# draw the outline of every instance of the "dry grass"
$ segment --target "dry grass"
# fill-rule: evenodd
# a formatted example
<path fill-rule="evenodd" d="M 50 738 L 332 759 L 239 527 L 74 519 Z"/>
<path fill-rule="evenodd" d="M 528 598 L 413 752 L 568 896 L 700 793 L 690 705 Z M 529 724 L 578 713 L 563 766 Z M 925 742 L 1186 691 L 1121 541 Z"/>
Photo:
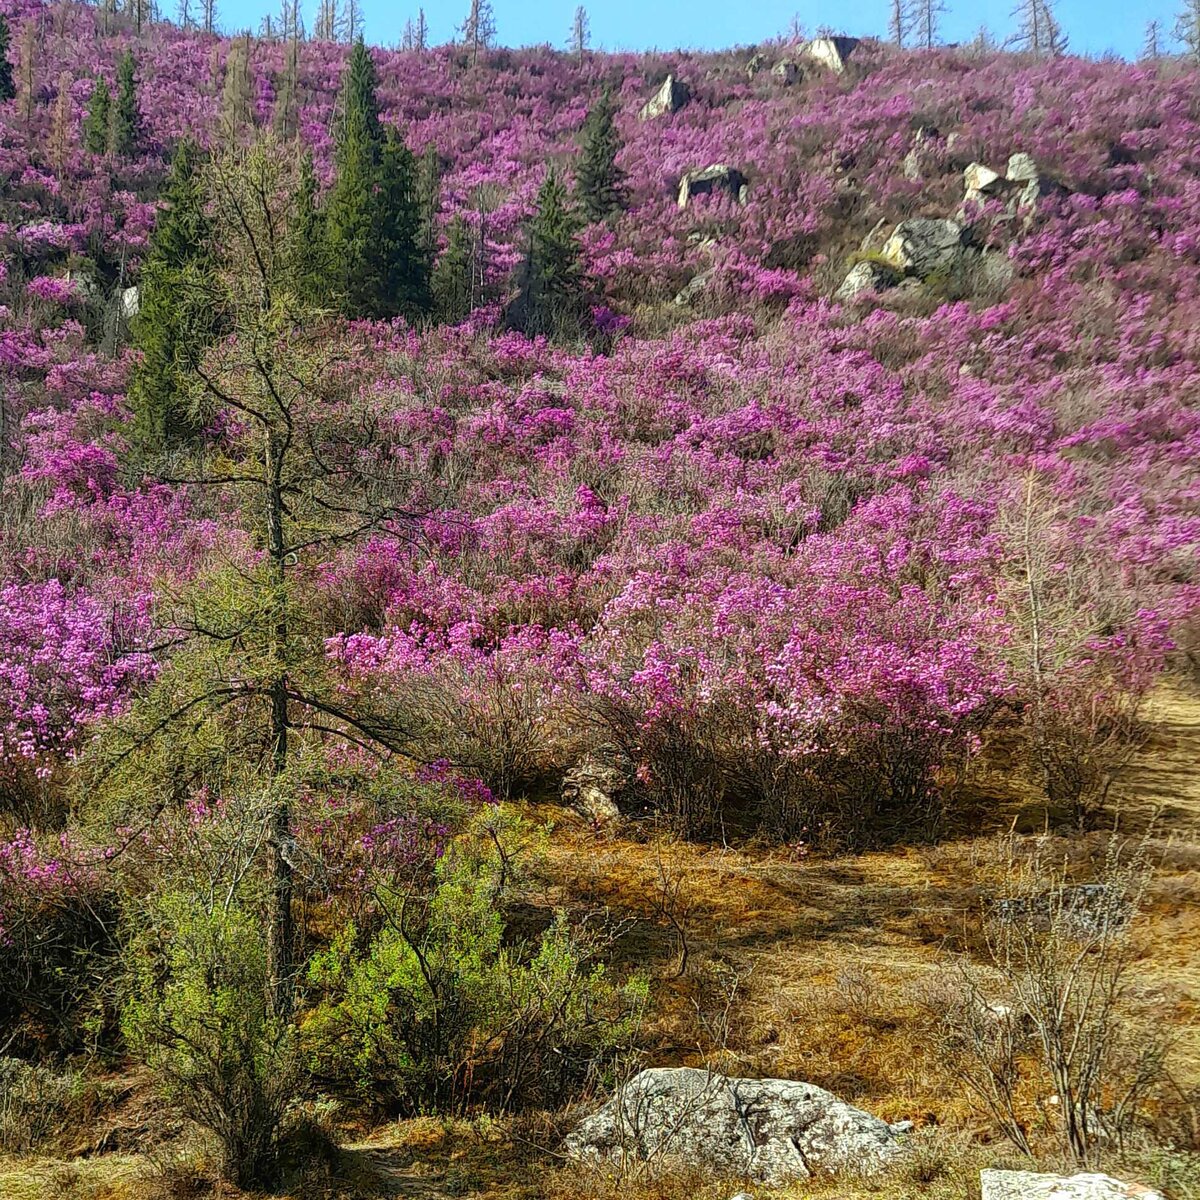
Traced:
<path fill-rule="evenodd" d="M 834 859 L 798 858 L 786 848 L 704 845 L 657 839 L 636 828 L 601 835 L 559 807 L 534 805 L 532 818 L 553 823 L 541 905 L 607 911 L 627 928 L 616 947 L 618 965 L 646 971 L 654 978 L 654 1005 L 645 1031 L 646 1062 L 666 1065 L 709 1063 L 729 1073 L 804 1078 L 889 1120 L 914 1119 L 920 1128 L 916 1150 L 900 1174 L 880 1181 L 811 1182 L 781 1197 L 975 1198 L 980 1165 L 1020 1165 L 974 1110 L 936 1048 L 937 988 L 954 987 L 948 965 L 957 954 L 981 956 L 981 917 L 986 898 L 1003 888 L 1007 856 L 1039 836 L 1081 878 L 1088 877 L 1106 835 L 1054 837 L 1011 771 L 1003 768 L 975 782 L 986 831 L 940 843 Z M 738 1189 L 736 1181 L 674 1178 L 632 1185 L 564 1164 L 555 1152 L 565 1127 L 562 1116 L 499 1122 L 416 1121 L 382 1127 L 344 1146 L 335 1167 L 293 1189 L 295 1200 L 404 1196 L 434 1200 L 458 1196 L 534 1200 L 724 1200 Z M 1119 794 L 1118 832 L 1151 837 L 1158 868 L 1139 942 L 1138 999 L 1147 1016 L 1177 1031 L 1174 1072 L 1183 1088 L 1200 1086 L 1200 924 L 1194 903 L 1200 876 L 1200 699 L 1179 689 L 1163 689 L 1150 710 L 1160 729 L 1140 753 Z M 50 1159 L 0 1162 L 2 1200 L 164 1200 L 166 1181 L 130 1155 L 103 1154 L 69 1164 Z M 1170 1183 L 1173 1197 L 1197 1196 L 1196 1171 L 1156 1162 L 1126 1164 L 1129 1174 Z M 1030 1096 L 1029 1119 L 1038 1122 L 1041 1097 Z"/>

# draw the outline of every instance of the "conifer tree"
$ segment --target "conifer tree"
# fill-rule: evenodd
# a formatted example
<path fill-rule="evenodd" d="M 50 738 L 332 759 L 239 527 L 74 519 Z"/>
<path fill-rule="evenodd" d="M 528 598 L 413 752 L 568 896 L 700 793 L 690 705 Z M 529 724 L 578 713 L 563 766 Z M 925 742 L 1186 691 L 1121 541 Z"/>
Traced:
<path fill-rule="evenodd" d="M 915 45 L 923 49 L 930 50 L 938 43 L 940 30 L 940 20 L 946 9 L 941 0 L 916 0 L 911 11 L 911 31 Z"/>
<path fill-rule="evenodd" d="M 417 197 L 419 217 L 418 248 L 428 269 L 432 269 L 438 242 L 438 218 L 441 208 L 441 161 L 435 144 L 431 142 L 426 145 L 419 164 L 417 183 Z"/>
<path fill-rule="evenodd" d="M 469 12 L 461 28 L 463 42 L 470 55 L 470 62 L 473 67 L 477 64 L 480 51 L 490 47 L 495 37 L 496 27 L 490 0 L 471 0 Z"/>
<path fill-rule="evenodd" d="M 1157 20 L 1150 20 L 1146 26 L 1145 39 L 1143 44 L 1142 59 L 1151 62 L 1157 61 L 1161 57 L 1162 49 L 1161 22 Z"/>
<path fill-rule="evenodd" d="M 1174 31 L 1176 39 L 1181 43 L 1187 57 L 1194 64 L 1200 64 L 1200 0 L 1185 0 L 1184 6 L 1178 15 Z"/>
<path fill-rule="evenodd" d="M 413 52 L 422 53 L 426 50 L 428 39 L 428 28 L 424 9 L 420 8 L 416 19 L 409 18 L 405 24 L 401 45 L 402 50 Z"/>
<path fill-rule="evenodd" d="M 298 37 L 292 37 L 288 43 L 283 70 L 278 83 L 272 122 L 275 132 L 284 140 L 296 138 L 299 131 L 299 73 L 300 43 Z"/>
<path fill-rule="evenodd" d="M 576 59 L 579 65 L 583 64 L 588 45 L 590 27 L 586 10 L 581 4 L 576 9 L 572 25 L 570 40 L 570 52 Z"/>
<path fill-rule="evenodd" d="M 340 140 L 344 141 L 350 134 L 360 129 L 364 136 L 376 144 L 380 143 L 381 137 L 377 91 L 377 75 L 372 57 L 362 40 L 355 42 L 348 60 L 340 98 L 341 110 Z"/>
<path fill-rule="evenodd" d="M 626 207 L 625 174 L 615 161 L 622 144 L 614 125 L 615 106 L 610 92 L 606 89 L 595 107 L 589 113 L 581 131 L 582 148 L 576 175 L 576 190 L 588 222 L 601 221 Z"/>
<path fill-rule="evenodd" d="M 428 308 L 430 260 L 421 248 L 422 221 L 416 161 L 408 147 L 393 129 L 385 136 L 379 117 L 374 64 L 362 41 L 355 43 L 346 68 L 340 102 L 341 110 L 335 154 L 336 176 L 324 214 L 326 249 L 332 273 L 332 290 L 345 315 L 384 317 L 415 314 Z"/>
<path fill-rule="evenodd" d="M 539 190 L 536 212 L 529 231 L 529 243 L 520 296 L 516 307 L 517 323 L 530 336 L 541 334 L 554 337 L 576 337 L 583 329 L 588 305 L 588 290 L 581 265 L 582 251 L 578 236 L 579 222 L 569 203 L 567 190 L 555 171 L 551 170 Z"/>
<path fill-rule="evenodd" d="M 336 176 L 325 211 L 328 255 L 334 270 L 335 289 L 346 315 L 368 315 L 376 310 L 379 284 L 378 259 L 372 241 L 378 227 L 375 192 L 381 157 L 381 142 L 374 66 L 367 48 L 360 42 L 353 47 L 345 73 L 340 101 L 341 111 L 335 155 Z"/>
<path fill-rule="evenodd" d="M 298 290 L 301 301 L 313 307 L 322 307 L 328 300 L 329 269 L 323 213 L 318 204 L 318 184 L 311 151 L 306 149 L 300 157 L 298 169 L 298 189 L 296 203 L 296 244 L 307 247 L 304 259 L 298 269 Z"/>
<path fill-rule="evenodd" d="M 156 454 L 196 434 L 196 424 L 186 404 L 184 383 L 188 365 L 196 360 L 210 338 L 211 316 L 205 306 L 192 302 L 211 269 L 209 232 L 199 175 L 199 153 L 193 143 L 183 142 L 176 153 L 164 195 L 164 206 L 154 229 L 140 283 L 139 310 L 133 326 L 134 343 L 143 353 L 131 380 L 130 400 L 135 416 L 135 439 L 144 454 Z"/>
<path fill-rule="evenodd" d="M 1021 0 L 1013 14 L 1019 21 L 1018 33 L 1009 41 L 1013 48 L 1042 57 L 1058 57 L 1066 52 L 1067 40 L 1054 14 L 1053 0 Z"/>
<path fill-rule="evenodd" d="M 421 218 L 418 193 L 416 161 L 411 151 L 394 129 L 389 129 L 382 150 L 375 200 L 373 250 L 380 272 L 372 315 L 385 318 L 403 315 L 412 319 L 429 308 L 429 260 L 420 252 Z"/>
<path fill-rule="evenodd" d="M 24 122 L 28 132 L 32 133 L 32 122 L 37 100 L 37 66 L 39 43 L 38 31 L 39 23 L 33 19 L 26 22 L 22 30 L 19 52 L 20 66 L 20 84 L 19 93 Z"/>
<path fill-rule="evenodd" d="M 9 54 L 11 34 L 7 18 L 4 14 L 0 12 L 0 102 L 11 100 L 15 97 L 16 93 L 12 64 L 9 58 Z"/>
<path fill-rule="evenodd" d="M 105 78 L 99 77 L 93 88 L 82 130 L 85 149 L 93 155 L 102 156 L 108 152 L 111 132 L 112 100 L 110 89 Z"/>
<path fill-rule="evenodd" d="M 118 89 L 112 120 L 112 149 L 118 156 L 130 157 L 137 151 L 141 138 L 141 117 L 138 100 L 138 86 L 135 63 L 132 52 L 127 50 L 119 62 L 117 74 Z"/>
<path fill-rule="evenodd" d="M 447 246 L 439 258 L 433 272 L 431 284 L 433 310 L 436 321 L 445 324 L 458 324 L 471 313 L 474 298 L 473 279 L 475 260 L 475 235 L 462 215 L 456 215 L 451 221 L 447 234 Z"/>
<path fill-rule="evenodd" d="M 234 141 L 254 123 L 253 84 L 251 73 L 251 35 L 247 33 L 231 46 L 227 60 L 222 96 L 221 117 L 225 136 Z"/>

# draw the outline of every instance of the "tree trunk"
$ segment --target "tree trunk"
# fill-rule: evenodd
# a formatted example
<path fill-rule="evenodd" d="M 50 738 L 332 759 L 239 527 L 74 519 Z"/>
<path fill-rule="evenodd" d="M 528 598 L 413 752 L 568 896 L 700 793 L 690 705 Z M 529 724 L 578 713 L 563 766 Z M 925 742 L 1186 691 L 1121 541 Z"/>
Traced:
<path fill-rule="evenodd" d="M 281 476 L 282 452 L 277 433 L 268 431 L 264 466 L 268 551 L 276 611 L 272 650 L 276 671 L 269 690 L 271 706 L 270 725 L 271 743 L 268 854 L 269 903 L 268 908 L 268 999 L 272 1015 L 283 1022 L 291 1019 L 294 999 L 292 973 L 292 927 L 293 869 L 291 861 L 290 808 L 281 781 L 287 764 L 289 723 L 286 673 L 288 634 L 285 582 L 285 554 Z"/>

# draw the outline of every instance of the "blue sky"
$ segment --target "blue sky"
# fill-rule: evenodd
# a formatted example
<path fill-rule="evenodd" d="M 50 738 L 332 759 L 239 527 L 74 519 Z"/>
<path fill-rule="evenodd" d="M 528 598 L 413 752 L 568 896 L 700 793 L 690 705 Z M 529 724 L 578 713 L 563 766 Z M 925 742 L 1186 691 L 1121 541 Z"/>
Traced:
<path fill-rule="evenodd" d="M 808 30 L 825 24 L 853 34 L 883 34 L 887 26 L 888 0 L 872 0 L 852 5 L 823 0 L 604 0 L 585 1 L 596 49 L 720 48 L 757 42 L 784 32 L 795 15 Z M 1157 17 L 1169 35 L 1178 0 L 1058 0 L 1055 8 L 1073 51 L 1098 55 L 1111 50 L 1129 57 L 1137 54 L 1143 42 L 1146 22 Z M 577 0 L 493 0 L 499 42 L 510 47 L 545 42 L 560 46 L 566 43 Z M 944 36 L 947 41 L 969 40 L 982 24 L 1003 35 L 1012 29 L 1011 11 L 1017 0 L 945 0 Z M 406 19 L 415 13 L 421 0 L 362 0 L 369 42 L 389 45 L 398 42 Z M 469 0 L 426 0 L 424 6 L 433 44 L 449 41 L 469 5 Z M 257 25 L 265 13 L 278 11 L 279 0 L 217 0 L 222 24 L 229 31 Z M 317 0 L 308 0 L 305 19 L 311 24 Z"/>

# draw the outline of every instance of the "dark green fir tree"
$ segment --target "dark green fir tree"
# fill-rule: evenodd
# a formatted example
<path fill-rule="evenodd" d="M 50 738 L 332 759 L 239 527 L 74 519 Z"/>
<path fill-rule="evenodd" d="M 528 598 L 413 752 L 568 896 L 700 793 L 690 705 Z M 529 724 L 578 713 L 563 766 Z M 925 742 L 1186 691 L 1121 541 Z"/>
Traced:
<path fill-rule="evenodd" d="M 581 265 L 582 251 L 578 236 L 579 220 L 570 204 L 567 190 L 555 170 L 550 170 L 539 191 L 536 212 L 530 227 L 527 255 L 522 274 L 520 294 L 510 319 L 528 334 L 567 338 L 579 336 L 585 328 L 590 296 L 588 284 Z"/>
<path fill-rule="evenodd" d="M 375 202 L 375 233 L 373 247 L 381 271 L 374 315 L 387 318 L 402 315 L 412 320 L 429 309 L 429 260 L 420 247 L 421 227 L 417 164 L 411 151 L 395 130 L 390 129 L 383 144 Z"/>
<path fill-rule="evenodd" d="M 138 83 L 135 63 L 132 52 L 127 50 L 119 62 L 117 73 L 117 93 L 112 122 L 112 150 L 120 157 L 132 157 L 139 147 L 142 134 L 142 124 L 138 96 Z"/>
<path fill-rule="evenodd" d="M 441 194 L 442 172 L 441 160 L 435 144 L 431 142 L 426 145 L 418 165 L 417 190 L 419 221 L 418 246 L 427 267 L 430 271 L 437 253 L 439 227 L 438 220 L 441 209 Z"/>
<path fill-rule="evenodd" d="M 198 362 L 212 335 L 213 317 L 200 299 L 212 268 L 210 236 L 199 175 L 200 153 L 192 143 L 186 141 L 177 150 L 164 194 L 164 204 L 154 230 L 140 280 L 139 309 L 133 325 L 133 342 L 142 353 L 131 380 L 130 401 L 135 417 L 135 443 L 143 458 L 152 458 L 195 435 L 199 423 L 186 402 L 183 384 L 187 372 Z"/>
<path fill-rule="evenodd" d="M 102 156 L 108 152 L 111 137 L 112 115 L 112 99 L 110 90 L 106 80 L 101 76 L 95 83 L 89 101 L 88 109 L 82 128 L 84 147 L 90 153 L 97 156 Z"/>
<path fill-rule="evenodd" d="M 319 309 L 329 302 L 330 272 L 324 214 L 319 205 L 319 188 L 311 151 L 305 150 L 301 156 L 299 176 L 300 187 L 297 202 L 297 216 L 298 226 L 296 244 L 305 248 L 304 259 L 299 265 L 297 275 L 302 293 L 301 300 Z"/>
<path fill-rule="evenodd" d="M 576 173 L 576 191 L 584 214 L 589 222 L 601 221 L 626 207 L 625 175 L 615 160 L 622 144 L 614 124 L 616 108 L 610 92 L 606 89 L 588 115 L 581 131 L 581 151 Z"/>
<path fill-rule="evenodd" d="M 12 63 L 9 58 L 9 53 L 11 36 L 7 17 L 0 12 L 0 101 L 12 100 L 16 94 Z"/>
<path fill-rule="evenodd" d="M 325 209 L 327 250 L 333 269 L 333 289 L 344 312 L 350 316 L 374 315 L 379 301 L 380 272 L 373 238 L 378 229 L 375 194 L 382 151 L 374 66 L 369 53 L 361 41 L 353 46 L 344 77 L 340 100 L 341 109 L 335 153 L 336 176 Z"/>
<path fill-rule="evenodd" d="M 431 286 L 434 318 L 440 323 L 453 325 L 462 322 L 471 312 L 474 298 L 473 277 L 476 262 L 475 245 L 475 233 L 461 215 L 457 215 L 451 220 L 447 233 L 447 247 L 438 259 L 432 275 Z"/>

